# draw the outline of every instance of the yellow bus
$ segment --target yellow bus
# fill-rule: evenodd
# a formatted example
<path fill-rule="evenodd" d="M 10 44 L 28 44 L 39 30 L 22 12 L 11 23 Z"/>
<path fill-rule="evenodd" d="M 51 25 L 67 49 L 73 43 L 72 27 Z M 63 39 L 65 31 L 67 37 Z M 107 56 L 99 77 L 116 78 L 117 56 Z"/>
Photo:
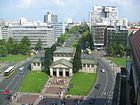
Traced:
<path fill-rule="evenodd" d="M 89 49 L 85 49 L 87 50 L 87 54 L 91 54 L 93 52 Z"/>
<path fill-rule="evenodd" d="M 15 67 L 13 66 L 10 67 L 6 70 L 4 72 L 4 76 L 5 78 L 9 78 L 15 71 L 13 68 Z"/>

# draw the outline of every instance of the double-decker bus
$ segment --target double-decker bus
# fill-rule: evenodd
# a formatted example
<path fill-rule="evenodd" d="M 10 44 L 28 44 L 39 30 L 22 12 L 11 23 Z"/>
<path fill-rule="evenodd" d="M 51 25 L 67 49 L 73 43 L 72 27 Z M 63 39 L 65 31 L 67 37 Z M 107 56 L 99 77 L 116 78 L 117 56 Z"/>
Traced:
<path fill-rule="evenodd" d="M 15 67 L 13 66 L 10 67 L 6 70 L 4 72 L 4 76 L 5 78 L 9 78 L 15 71 L 13 68 Z"/>

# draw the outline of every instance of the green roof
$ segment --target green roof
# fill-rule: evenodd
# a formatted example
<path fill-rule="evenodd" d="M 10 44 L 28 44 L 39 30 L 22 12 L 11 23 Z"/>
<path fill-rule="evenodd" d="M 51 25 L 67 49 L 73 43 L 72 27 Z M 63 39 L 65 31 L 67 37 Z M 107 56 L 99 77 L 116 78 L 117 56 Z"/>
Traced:
<path fill-rule="evenodd" d="M 81 59 L 82 64 L 97 64 L 97 62 L 96 61 L 91 59 L 92 60 L 88 59 Z"/>
<path fill-rule="evenodd" d="M 34 58 L 32 62 L 33 63 L 40 63 L 44 62 L 44 59 L 42 58 Z"/>
<path fill-rule="evenodd" d="M 58 48 L 54 53 L 74 53 L 76 51 L 72 48 L 66 47 L 60 47 L 62 48 Z"/>
<path fill-rule="evenodd" d="M 50 67 L 60 64 L 67 66 L 71 68 L 73 67 L 72 63 L 67 60 L 63 59 L 56 61 L 52 63 Z"/>

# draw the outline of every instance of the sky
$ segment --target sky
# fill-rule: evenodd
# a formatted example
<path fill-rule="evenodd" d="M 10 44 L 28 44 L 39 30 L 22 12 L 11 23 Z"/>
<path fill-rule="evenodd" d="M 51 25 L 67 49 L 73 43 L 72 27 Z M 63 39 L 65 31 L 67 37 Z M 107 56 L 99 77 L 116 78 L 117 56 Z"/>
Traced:
<path fill-rule="evenodd" d="M 132 22 L 136 22 L 140 21 L 140 0 L 0 0 L 0 18 L 2 18 L 6 20 L 7 21 L 15 21 L 19 20 L 20 17 L 24 17 L 28 19 L 28 21 L 39 21 L 37 20 L 43 21 L 43 18 L 45 14 L 49 11 L 53 12 L 53 13 L 58 15 L 58 18 L 60 22 L 64 22 L 66 18 L 72 18 L 74 22 L 84 21 L 88 21 L 89 19 L 89 10 L 93 9 L 92 8 L 92 6 L 116 6 L 118 9 L 119 13 L 119 17 L 126 18 L 130 21 Z"/>

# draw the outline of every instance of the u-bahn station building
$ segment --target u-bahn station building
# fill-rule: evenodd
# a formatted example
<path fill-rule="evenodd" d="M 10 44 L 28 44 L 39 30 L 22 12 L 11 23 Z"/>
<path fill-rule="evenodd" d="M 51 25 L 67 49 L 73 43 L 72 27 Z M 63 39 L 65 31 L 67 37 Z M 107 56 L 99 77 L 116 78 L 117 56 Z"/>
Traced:
<path fill-rule="evenodd" d="M 128 77 L 130 78 L 128 78 L 130 82 L 129 81 L 130 85 L 131 88 L 130 93 L 129 97 L 130 95 L 131 104 L 134 105 L 140 105 L 140 30 L 136 32 L 133 32 L 129 38 L 130 44 L 132 50 L 131 51 L 132 62 L 129 62 L 130 66 L 129 65 L 130 71 L 127 71 L 127 72 L 129 76 Z"/>
<path fill-rule="evenodd" d="M 63 77 L 71 77 L 73 74 L 73 62 L 72 64 L 74 57 L 75 53 L 75 49 L 66 47 L 61 47 L 63 48 L 56 48 L 58 49 L 54 52 L 53 57 L 53 62 L 50 67 L 50 76 Z M 78 71 L 82 72 L 95 73 L 96 73 L 97 63 L 95 60 L 96 59 L 81 59 L 82 65 L 82 69 Z M 32 61 L 31 66 L 31 70 L 43 70 L 44 68 L 44 56 L 39 56 L 37 57 Z"/>

